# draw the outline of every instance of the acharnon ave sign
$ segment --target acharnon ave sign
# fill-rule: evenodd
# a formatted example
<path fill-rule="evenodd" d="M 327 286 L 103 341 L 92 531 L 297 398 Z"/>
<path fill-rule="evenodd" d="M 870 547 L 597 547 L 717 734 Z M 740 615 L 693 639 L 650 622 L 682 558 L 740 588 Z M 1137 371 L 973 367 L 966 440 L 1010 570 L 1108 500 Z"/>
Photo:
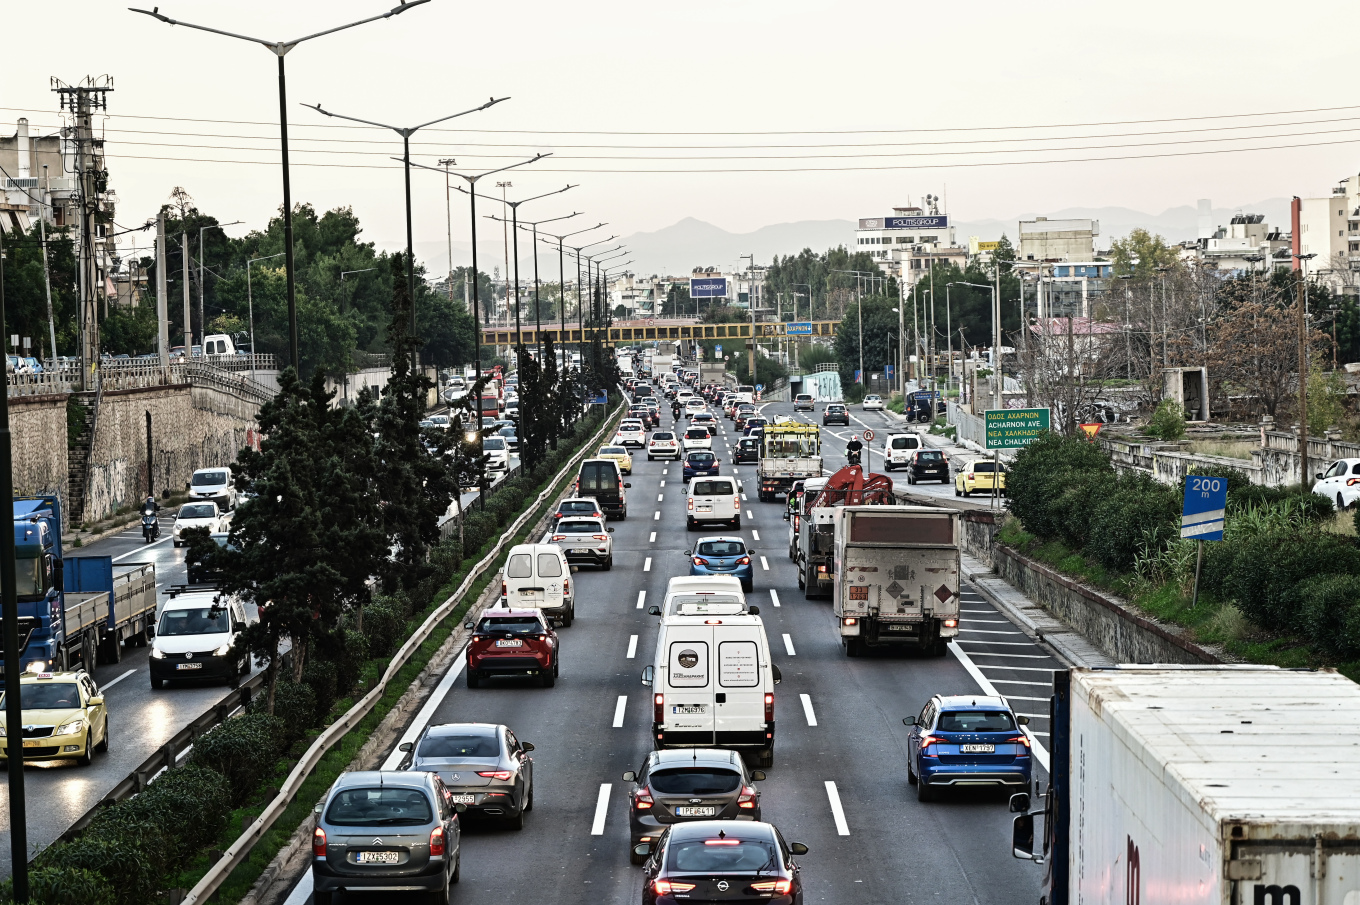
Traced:
<path fill-rule="evenodd" d="M 1034 409 L 1006 409 L 985 411 L 986 450 L 1003 450 L 1020 448 L 1028 445 L 1050 429 L 1050 408 L 1036 408 Z"/>

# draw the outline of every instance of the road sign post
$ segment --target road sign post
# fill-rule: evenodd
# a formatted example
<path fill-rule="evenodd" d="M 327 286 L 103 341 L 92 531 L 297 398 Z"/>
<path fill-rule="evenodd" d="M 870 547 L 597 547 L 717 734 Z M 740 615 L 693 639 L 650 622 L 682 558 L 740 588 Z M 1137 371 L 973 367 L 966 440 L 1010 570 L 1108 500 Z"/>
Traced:
<path fill-rule="evenodd" d="M 1204 540 L 1222 540 L 1225 520 L 1227 480 L 1219 477 L 1190 475 L 1185 478 L 1180 536 L 1197 540 L 1197 556 L 1194 587 L 1192 598 L 1192 610 L 1197 606 Z"/>

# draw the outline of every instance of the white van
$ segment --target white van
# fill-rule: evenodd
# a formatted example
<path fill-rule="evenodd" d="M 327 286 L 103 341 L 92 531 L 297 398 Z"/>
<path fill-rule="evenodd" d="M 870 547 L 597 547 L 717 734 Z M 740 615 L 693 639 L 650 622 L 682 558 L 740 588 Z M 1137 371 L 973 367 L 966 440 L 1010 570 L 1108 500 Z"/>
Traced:
<path fill-rule="evenodd" d="M 722 476 L 700 478 L 696 476 L 689 485 L 686 517 L 687 531 L 697 530 L 702 523 L 722 522 L 736 529 L 741 528 L 741 502 L 738 483 L 735 478 Z"/>
<path fill-rule="evenodd" d="M 571 569 L 561 548 L 552 544 L 521 544 L 511 548 L 503 573 L 502 590 L 500 601 L 502 607 L 517 609 L 540 609 L 550 619 L 557 620 L 563 627 L 570 627 L 574 618 L 574 599 L 571 582 Z"/>
<path fill-rule="evenodd" d="M 220 510 L 224 512 L 234 509 L 238 502 L 230 468 L 224 466 L 220 467 L 199 469 L 194 471 L 186 488 L 190 501 L 211 501 L 217 503 Z"/>
<path fill-rule="evenodd" d="M 156 633 L 153 639 L 148 664 L 151 687 L 158 690 L 176 679 L 221 679 L 234 687 L 249 673 L 250 659 L 248 652 L 235 646 L 239 636 L 247 628 L 248 618 L 245 606 L 238 598 L 219 595 L 216 591 L 176 593 L 159 605 Z"/>
<path fill-rule="evenodd" d="M 884 465 L 885 471 L 891 471 L 900 467 L 904 468 L 908 466 L 915 451 L 923 448 L 921 437 L 916 433 L 889 433 L 884 440 Z"/>
<path fill-rule="evenodd" d="M 204 336 L 203 343 L 203 351 L 205 355 L 236 355 L 237 351 L 230 336 L 222 334 Z"/>
<path fill-rule="evenodd" d="M 780 682 L 780 670 L 773 665 L 763 622 L 757 614 L 724 616 L 670 616 L 661 621 L 653 664 L 643 670 L 642 683 L 653 688 L 654 715 L 651 735 L 656 748 L 721 747 L 737 749 L 756 766 L 773 766 L 775 685 Z"/>
<path fill-rule="evenodd" d="M 649 607 L 649 615 L 666 617 L 678 615 L 693 616 L 714 616 L 747 614 L 759 615 L 759 607 L 748 606 L 740 580 L 730 576 L 678 576 L 670 578 L 662 605 Z"/>

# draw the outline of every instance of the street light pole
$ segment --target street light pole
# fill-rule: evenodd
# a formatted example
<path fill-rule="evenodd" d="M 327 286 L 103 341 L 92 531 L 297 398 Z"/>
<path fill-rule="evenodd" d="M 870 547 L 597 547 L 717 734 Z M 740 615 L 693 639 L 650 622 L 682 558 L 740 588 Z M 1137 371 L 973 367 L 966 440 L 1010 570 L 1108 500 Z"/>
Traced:
<path fill-rule="evenodd" d="M 566 306 L 564 258 L 564 248 L 563 243 L 565 238 L 589 232 L 607 225 L 603 220 L 595 226 L 565 234 L 557 235 L 545 233 L 543 241 L 550 239 L 556 240 L 559 253 L 559 307 L 560 329 L 560 344 L 563 351 L 564 359 L 563 371 L 565 372 L 565 328 Z M 578 282 L 579 280 L 579 257 L 578 259 Z"/>
<path fill-rule="evenodd" d="M 255 343 L 253 324 L 253 300 L 251 284 L 251 266 L 256 262 L 283 256 L 287 253 L 279 253 L 272 255 L 248 260 L 247 265 L 248 303 L 249 331 L 251 347 L 251 380 L 255 379 L 255 369 L 257 350 Z"/>
<path fill-rule="evenodd" d="M 345 311 L 344 303 L 347 299 L 344 289 L 345 276 L 353 274 L 373 271 L 378 268 L 367 268 L 363 269 L 348 271 L 341 271 L 340 278 L 342 284 L 341 291 L 341 303 L 342 301 L 341 314 L 343 315 Z M 343 398 L 348 402 L 349 372 L 347 369 L 345 376 L 344 391 Z"/>
<path fill-rule="evenodd" d="M 540 285 L 538 269 L 537 248 L 538 241 L 537 228 L 539 224 L 568 219 L 578 216 L 581 212 L 574 212 L 568 215 L 531 222 L 527 222 L 523 225 L 515 224 L 516 229 L 530 228 L 533 236 L 534 286 L 536 342 L 541 354 L 542 344 Z M 493 215 L 487 215 L 488 219 L 496 220 L 505 223 L 504 219 Z M 516 277 L 516 290 L 518 299 L 518 281 Z M 516 236 L 516 260 L 517 258 L 517 234 Z"/>
<path fill-rule="evenodd" d="M 275 54 L 277 58 L 279 89 L 280 128 L 283 187 L 284 237 L 291 363 L 294 368 L 299 368 L 299 336 L 296 305 L 291 196 L 286 105 L 286 81 L 284 57 L 295 47 L 303 42 L 378 20 L 392 17 L 430 1 L 428 0 L 403 0 L 400 4 L 381 14 L 322 31 L 290 41 L 270 41 L 173 19 L 160 13 L 157 7 L 150 11 L 131 7 L 131 11 L 147 15 L 172 26 L 176 25 L 260 44 Z"/>

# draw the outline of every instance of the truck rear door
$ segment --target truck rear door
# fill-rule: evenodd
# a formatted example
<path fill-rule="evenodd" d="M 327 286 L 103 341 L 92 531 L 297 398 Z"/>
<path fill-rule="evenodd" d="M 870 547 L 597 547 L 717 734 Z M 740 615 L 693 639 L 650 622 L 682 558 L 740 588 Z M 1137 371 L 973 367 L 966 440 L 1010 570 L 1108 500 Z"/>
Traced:
<path fill-rule="evenodd" d="M 764 701 L 761 677 L 761 646 L 759 642 L 759 628 L 755 626 L 740 626 L 738 631 L 724 630 L 728 627 L 715 627 L 715 668 L 717 687 L 714 697 L 716 743 L 720 745 L 759 744 L 764 742 Z"/>
<path fill-rule="evenodd" d="M 661 653 L 667 666 L 663 705 L 665 742 L 676 745 L 710 745 L 714 743 L 715 719 L 715 692 L 713 627 L 705 625 L 670 626 L 664 637 L 665 648 Z"/>

